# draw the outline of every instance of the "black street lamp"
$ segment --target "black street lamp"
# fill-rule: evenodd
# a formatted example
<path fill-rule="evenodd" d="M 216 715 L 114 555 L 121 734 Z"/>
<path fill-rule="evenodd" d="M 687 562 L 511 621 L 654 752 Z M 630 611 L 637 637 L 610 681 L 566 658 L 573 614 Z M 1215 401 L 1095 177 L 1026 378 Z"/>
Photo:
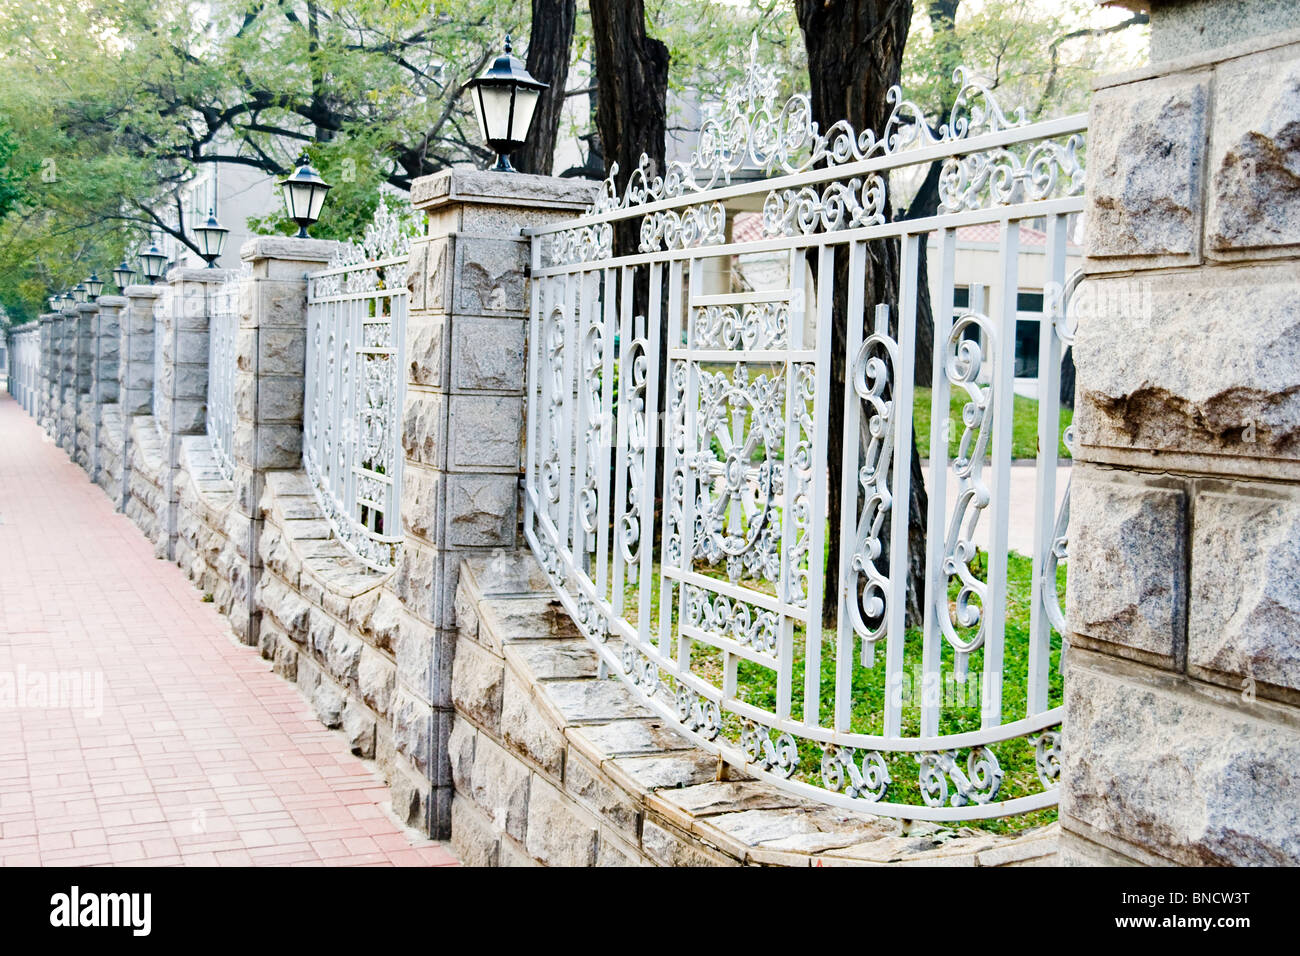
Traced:
<path fill-rule="evenodd" d="M 508 156 L 524 144 L 540 94 L 548 85 L 533 78 L 521 61 L 513 56 L 511 40 L 507 35 L 504 52 L 484 75 L 469 81 L 483 138 L 499 156 L 493 171 L 513 172 Z"/>
<path fill-rule="evenodd" d="M 125 260 L 120 265 L 112 270 L 113 279 L 119 290 L 124 292 L 126 286 L 130 284 L 134 276 L 134 272 Z"/>
<path fill-rule="evenodd" d="M 59 310 L 61 303 L 62 296 L 58 292 L 49 296 L 48 299 L 52 313 Z"/>
<path fill-rule="evenodd" d="M 155 241 L 149 248 L 140 254 L 142 274 L 150 284 L 154 284 L 163 274 L 167 260 L 166 256 L 158 249 Z"/>
<path fill-rule="evenodd" d="M 86 287 L 82 283 L 78 283 L 72 290 L 71 296 L 74 303 L 79 304 L 86 302 L 88 295 Z"/>
<path fill-rule="evenodd" d="M 307 228 L 319 219 L 325 198 L 332 185 L 325 182 L 310 164 L 309 158 L 305 153 L 300 157 L 298 167 L 290 176 L 279 182 L 288 215 L 299 227 L 298 238 L 308 238 Z"/>
<path fill-rule="evenodd" d="M 229 230 L 221 225 L 215 216 L 215 211 L 210 209 L 209 216 L 205 222 L 194 229 L 198 241 L 200 256 L 206 260 L 209 268 L 215 268 L 215 261 L 221 256 Z"/>
<path fill-rule="evenodd" d="M 75 303 L 74 296 L 70 293 L 65 291 L 60 298 L 60 311 L 65 312 L 71 311 L 71 310 Z"/>
<path fill-rule="evenodd" d="M 104 282 L 97 277 L 97 272 L 92 272 L 89 278 L 85 279 L 85 284 L 89 301 L 94 302 L 99 297 L 103 290 Z"/>

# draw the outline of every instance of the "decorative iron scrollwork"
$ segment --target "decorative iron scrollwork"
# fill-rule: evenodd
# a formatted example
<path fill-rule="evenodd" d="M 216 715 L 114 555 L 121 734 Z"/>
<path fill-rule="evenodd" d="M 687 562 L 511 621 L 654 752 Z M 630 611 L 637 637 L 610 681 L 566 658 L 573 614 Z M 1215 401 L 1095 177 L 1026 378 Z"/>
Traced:
<path fill-rule="evenodd" d="M 943 368 L 951 386 L 963 390 L 968 398 L 962 410 L 962 433 L 952 467 L 958 486 L 955 507 L 949 522 L 942 563 L 943 580 L 958 579 L 959 588 L 953 609 L 949 609 L 947 588 L 936 589 L 935 600 L 940 604 L 937 615 L 944 635 L 956 652 L 956 666 L 959 674 L 964 675 L 967 655 L 982 646 L 986 637 L 987 621 L 983 611 L 988 585 L 976 575 L 972 567 L 976 555 L 975 530 L 991 498 L 983 473 L 992 435 L 993 400 L 991 387 L 980 382 L 984 353 L 979 340 L 966 335 L 968 329 L 977 329 L 989 344 L 990 351 L 996 354 L 997 333 L 988 317 L 981 314 L 966 313 L 955 321 L 947 342 L 948 354 Z M 956 628 L 976 629 L 973 635 L 964 638 Z"/>
<path fill-rule="evenodd" d="M 939 807 L 949 800 L 948 780 L 952 780 L 951 806 L 958 807 L 972 803 L 985 804 L 995 800 L 1000 790 L 1004 774 L 992 750 L 985 746 L 976 746 L 969 750 L 964 773 L 956 759 L 956 751 L 944 751 L 917 755 L 919 770 L 918 778 L 923 800 L 928 806 Z"/>
<path fill-rule="evenodd" d="M 779 529 L 772 519 L 773 500 L 783 487 L 777 452 L 783 439 L 784 376 L 761 373 L 751 380 L 746 363 L 738 363 L 730 373 L 699 371 L 698 443 L 692 463 L 697 482 L 696 529 L 697 555 L 712 564 L 725 563 L 728 576 L 735 583 L 746 573 L 775 581 L 780 574 Z"/>
<path fill-rule="evenodd" d="M 877 802 L 884 799 L 893 780 L 882 755 L 877 751 L 866 751 L 858 765 L 855 748 L 827 745 L 823 750 L 821 770 L 823 786 L 835 793 L 843 792 L 853 798 Z"/>
<path fill-rule="evenodd" d="M 797 746 L 792 735 L 788 733 L 782 733 L 773 738 L 772 728 L 747 720 L 741 735 L 741 746 L 750 762 L 758 764 L 766 771 L 788 778 L 793 774 L 799 763 L 799 756 Z"/>
<path fill-rule="evenodd" d="M 680 721 L 691 731 L 699 734 L 709 741 L 716 739 L 721 729 L 721 713 L 716 703 L 708 698 L 704 698 L 694 691 L 684 687 L 679 687 L 676 696 L 677 711 Z"/>
<path fill-rule="evenodd" d="M 1028 738 L 1035 750 L 1035 764 L 1037 776 L 1045 788 L 1058 786 L 1061 770 L 1061 760 L 1062 756 L 1060 731 L 1048 730 Z"/>

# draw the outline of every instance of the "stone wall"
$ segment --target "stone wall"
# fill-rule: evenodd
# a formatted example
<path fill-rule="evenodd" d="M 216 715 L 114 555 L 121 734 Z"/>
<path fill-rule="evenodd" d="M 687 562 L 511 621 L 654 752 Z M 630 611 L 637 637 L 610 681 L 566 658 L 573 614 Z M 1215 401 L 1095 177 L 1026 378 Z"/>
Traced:
<path fill-rule="evenodd" d="M 200 303 L 208 276 L 178 272 L 166 288 L 128 287 L 120 317 L 116 400 L 93 388 L 100 481 L 120 508 L 231 622 L 233 637 L 256 647 L 276 673 L 297 685 L 321 719 L 386 778 L 398 818 L 436 836 L 450 835 L 466 862 L 496 865 L 867 865 L 902 862 L 981 866 L 1049 862 L 1055 857 L 1056 827 L 1012 839 L 833 810 L 789 795 L 725 766 L 640 707 L 624 684 L 598 676 L 595 656 L 559 608 L 531 557 L 517 553 L 528 248 L 517 227 L 573 214 L 592 197 L 588 184 L 456 170 L 416 182 L 412 200 L 426 215 L 429 229 L 411 245 L 402 441 L 402 558 L 390 574 L 366 569 L 334 535 L 301 463 L 307 275 L 331 257 L 334 246 L 312 240 L 258 239 L 243 250 L 253 269 L 240 291 L 232 470 L 222 475 L 205 434 L 207 315 Z M 50 419 L 55 428 L 77 375 L 65 337 L 74 322 L 63 315 L 49 321 Z M 1152 662 L 1160 663 L 1159 621 L 1143 637 Z M 154 301 L 161 294 L 172 302 L 155 328 Z M 155 335 L 163 335 L 160 366 L 153 368 Z M 1105 494 L 1084 479 L 1080 496 Z"/>
<path fill-rule="evenodd" d="M 116 408 L 120 395 L 119 368 L 121 348 L 120 318 L 128 300 L 119 296 L 100 296 L 96 303 L 98 310 L 95 319 L 90 392 L 91 429 L 88 437 L 89 461 L 87 469 L 93 482 L 104 485 L 101 475 L 103 465 L 103 430 L 106 408 Z"/>
<path fill-rule="evenodd" d="M 1297 864 L 1300 854 L 1293 799 L 1300 753 L 1300 345 L 1300 32 L 1258 34 L 1226 48 L 1244 29 L 1205 30 L 1217 20 L 1245 20 L 1253 32 L 1255 7 L 1295 20 L 1294 4 L 1198 2 L 1157 4 L 1152 13 L 1153 65 L 1099 82 L 1092 106 L 1088 164 L 1086 260 L 1077 343 L 1076 463 L 1073 474 L 1067 619 L 1070 625 L 1061 803 L 1062 857 L 1072 863 Z"/>
<path fill-rule="evenodd" d="M 465 864 L 488 866 L 585 866 L 694 865 L 864 866 L 892 864 L 962 866 L 1044 865 L 1056 862 L 1056 825 L 1011 838 L 843 811 L 796 797 L 722 764 L 716 756 L 700 750 L 640 704 L 621 680 L 599 678 L 596 655 L 554 598 L 546 577 L 530 553 L 504 552 L 462 563 L 456 600 L 457 640 L 451 685 L 455 714 L 448 750 L 453 788 L 451 842 Z"/>
<path fill-rule="evenodd" d="M 404 823 L 427 831 L 430 817 L 428 779 L 433 773 L 432 731 L 401 693 L 398 675 L 432 667 L 427 629 L 407 612 L 388 587 L 392 576 L 366 569 L 336 540 L 303 472 L 269 473 L 261 507 L 264 522 L 260 539 L 262 570 L 255 596 L 261 615 L 259 650 L 280 676 L 296 683 L 326 727 L 344 732 L 354 753 L 374 761 L 392 790 L 392 809 Z"/>
<path fill-rule="evenodd" d="M 92 451 L 96 437 L 98 408 L 86 395 L 81 395 L 77 410 L 75 442 L 76 450 L 74 460 L 90 476 L 93 472 Z"/>
<path fill-rule="evenodd" d="M 175 559 L 179 514 L 179 490 L 177 479 L 182 467 L 182 449 L 187 436 L 202 435 L 206 430 L 207 369 L 208 359 L 208 293 L 218 276 L 212 270 L 197 268 L 173 268 L 169 274 L 163 291 L 165 307 L 156 311 L 154 335 L 162 337 L 161 348 L 154 348 L 162 366 L 154 369 L 156 383 L 152 413 L 159 432 L 163 462 L 161 485 L 165 507 L 157 513 L 160 520 L 156 533 L 163 538 L 161 553 L 170 559 Z"/>
<path fill-rule="evenodd" d="M 72 390 L 73 395 L 72 418 L 72 449 L 70 453 L 74 461 L 89 473 L 92 467 L 91 458 L 91 443 L 94 437 L 97 414 L 92 393 L 92 386 L 96 362 L 96 329 L 98 322 L 98 306 L 93 303 L 84 303 L 77 306 L 73 347 L 75 351 Z"/>
<path fill-rule="evenodd" d="M 57 357 L 58 373 L 57 414 L 55 424 L 55 437 L 58 444 L 71 458 L 75 456 L 76 421 L 78 406 L 77 377 L 77 349 L 78 315 L 75 307 L 70 311 L 63 313 L 58 321 L 57 341 L 59 350 Z"/>
<path fill-rule="evenodd" d="M 135 417 L 152 415 L 154 345 L 154 304 L 162 289 L 149 285 L 130 285 L 123 291 L 127 302 L 119 317 L 120 339 L 118 373 L 118 392 L 122 429 L 121 474 L 115 485 L 119 495 L 113 499 L 117 509 L 126 512 L 131 493 L 131 465 L 134 458 L 133 438 Z"/>
<path fill-rule="evenodd" d="M 125 457 L 125 425 L 120 404 L 114 403 L 102 407 L 100 411 L 99 450 L 99 466 L 96 481 L 115 505 L 120 509 L 122 500 Z"/>
<path fill-rule="evenodd" d="M 165 558 L 167 515 L 167 502 L 164 473 L 166 465 L 163 450 L 163 444 L 152 416 L 142 415 L 132 418 L 129 428 L 129 468 L 126 475 L 124 512 L 155 546 L 155 556 Z"/>
<path fill-rule="evenodd" d="M 40 380 L 38 384 L 37 422 L 48 435 L 51 430 L 51 419 L 52 397 L 55 379 L 53 350 L 55 337 L 55 317 L 53 313 L 40 316 Z"/>
<path fill-rule="evenodd" d="M 207 600 L 211 600 L 223 615 L 231 612 L 233 589 L 239 585 L 239 567 L 247 564 L 247 552 L 230 535 L 234 495 L 231 483 L 222 476 L 215 463 L 210 444 L 205 436 L 193 436 L 183 441 L 180 468 L 174 482 L 178 497 L 177 537 L 175 545 L 175 560 Z"/>

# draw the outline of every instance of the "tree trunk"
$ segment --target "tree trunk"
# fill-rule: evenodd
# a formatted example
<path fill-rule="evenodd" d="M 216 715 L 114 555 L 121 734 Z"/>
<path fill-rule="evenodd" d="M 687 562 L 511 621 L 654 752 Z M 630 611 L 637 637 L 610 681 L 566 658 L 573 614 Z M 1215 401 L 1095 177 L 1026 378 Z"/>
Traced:
<path fill-rule="evenodd" d="M 598 85 L 597 96 L 597 122 L 607 172 L 615 162 L 619 169 L 614 181 L 620 196 L 643 153 L 650 159 L 652 178 L 665 172 L 666 106 L 669 53 L 665 44 L 647 35 L 643 0 L 589 0 Z M 615 225 L 614 255 L 635 254 L 639 241 L 639 225 L 634 217 Z"/>
<path fill-rule="evenodd" d="M 796 0 L 795 7 L 808 55 L 812 114 L 822 130 L 845 118 L 858 130 L 870 128 L 881 132 L 892 110 L 887 91 L 900 80 L 902 58 L 912 14 L 911 0 Z M 836 615 L 841 540 L 839 534 L 842 443 L 845 439 L 842 400 L 846 369 L 847 295 L 847 249 L 837 252 L 831 347 L 832 355 L 828 445 L 830 543 L 825 576 L 827 621 Z M 906 605 L 908 623 L 915 626 L 921 619 L 924 595 L 926 495 L 913 433 L 910 455 L 912 494 L 907 506 L 909 524 Z M 897 330 L 899 254 L 897 241 L 877 240 L 868 245 L 865 316 L 853 316 L 852 321 L 869 322 L 875 304 L 890 304 L 891 328 Z"/>
<path fill-rule="evenodd" d="M 919 387 L 932 387 L 933 365 L 930 359 L 934 343 L 934 321 L 928 274 L 928 242 L 920 242 L 917 269 L 916 352 L 917 359 L 914 365 L 914 384 Z M 913 201 L 901 218 L 906 219 L 925 218 L 936 214 L 939 202 L 938 186 L 942 163 L 930 163 L 926 176 Z"/>
<path fill-rule="evenodd" d="M 1075 405 L 1075 389 L 1076 371 L 1071 347 L 1067 347 L 1063 355 L 1060 378 L 1059 399 L 1061 406 L 1065 408 L 1074 409 Z"/>
<path fill-rule="evenodd" d="M 638 168 L 643 153 L 649 160 L 648 179 L 662 175 L 666 167 L 666 108 L 669 53 L 665 43 L 647 35 L 643 0 L 589 0 L 596 76 L 596 124 L 607 176 L 615 163 L 619 166 L 613 182 L 621 198 L 633 171 Z M 635 216 L 613 223 L 613 255 L 619 256 L 636 254 L 640 241 L 640 217 Z M 656 321 L 649 313 L 649 268 L 644 266 L 633 270 L 632 306 L 634 315 L 646 315 L 650 322 Z M 664 455 L 657 455 L 654 489 L 655 513 L 661 515 L 664 477 Z M 659 381 L 666 384 L 668 342 L 665 335 L 658 355 Z M 667 387 L 661 386 L 657 402 L 661 420 L 666 407 Z M 660 520 L 653 521 L 656 542 L 662 530 Z M 666 333 L 667 310 L 659 322 Z M 663 282 L 667 281 L 667 270 L 663 270 Z"/>
<path fill-rule="evenodd" d="M 958 90 L 952 79 L 955 68 L 960 64 L 960 51 L 955 32 L 955 22 L 960 0 L 929 0 L 927 11 L 935 38 L 938 55 L 937 67 L 940 74 L 939 101 L 936 105 L 935 124 L 942 125 L 951 111 Z M 930 357 L 934 342 L 934 321 L 928 276 L 928 246 L 922 242 L 918 262 L 917 317 L 917 361 L 915 365 L 914 384 L 921 387 L 932 386 L 933 369 L 932 362 L 924 359 Z M 927 169 L 926 176 L 903 217 L 908 220 L 926 218 L 937 214 L 939 203 L 939 181 L 943 163 L 934 161 Z M 937 128 L 932 127 L 931 132 L 937 136 Z"/>
<path fill-rule="evenodd" d="M 555 147 L 564 104 L 576 15 L 576 0 L 532 0 L 532 16 L 526 67 L 531 76 L 549 85 L 540 96 L 527 141 L 514 157 L 514 165 L 523 172 L 552 175 Z"/>

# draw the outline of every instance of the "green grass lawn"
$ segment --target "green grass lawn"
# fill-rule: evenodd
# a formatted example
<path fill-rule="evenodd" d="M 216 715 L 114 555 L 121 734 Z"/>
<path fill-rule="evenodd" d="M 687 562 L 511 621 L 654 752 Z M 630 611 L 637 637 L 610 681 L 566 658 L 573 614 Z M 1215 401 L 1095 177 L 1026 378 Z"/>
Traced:
<path fill-rule="evenodd" d="M 1039 402 L 1016 394 L 1013 409 L 1013 442 L 1012 457 L 1018 459 L 1032 459 L 1037 457 L 1037 437 Z M 930 457 L 932 389 L 918 387 L 915 391 L 913 417 L 919 456 L 923 459 Z M 966 392 L 954 389 L 950 399 L 950 419 L 952 423 L 949 440 L 949 458 L 956 457 L 962 432 L 962 410 L 967 401 Z M 1072 420 L 1072 409 L 1061 408 L 1058 434 L 1059 454 L 1064 458 L 1070 458 L 1069 452 L 1059 438 Z"/>
<path fill-rule="evenodd" d="M 1031 597 L 1031 560 L 1014 552 L 1009 557 L 1007 615 L 1003 671 L 1003 720 L 1008 722 L 1025 716 Z M 871 667 L 864 666 L 856 650 L 853 669 L 851 731 L 863 733 L 882 733 L 886 683 L 883 641 Z M 999 802 L 1040 791 L 1032 746 L 1023 737 L 992 746 L 1004 774 Z M 738 697 L 761 708 L 774 710 L 776 702 L 776 672 L 743 660 L 738 664 Z M 887 800 L 922 805 L 915 759 L 908 754 L 884 755 L 893 781 Z M 821 725 L 832 725 L 836 662 L 836 631 L 821 630 Z M 940 733 L 946 735 L 980 728 L 980 704 L 976 696 L 963 706 L 944 705 L 940 718 Z M 1055 808 L 1032 813 L 961 824 L 1007 834 L 1056 820 Z M 722 686 L 722 652 L 699 644 L 692 651 L 692 672 L 716 686 Z M 807 635 L 800 629 L 795 638 L 793 717 L 802 719 Z M 798 743 L 800 761 L 793 777 L 820 786 L 820 747 L 804 741 Z M 907 630 L 904 653 L 905 671 L 909 674 L 919 673 L 923 639 L 920 629 Z M 1059 673 L 1060 636 L 1052 633 L 1049 706 L 1061 703 L 1062 689 Z M 918 734 L 920 713 L 919 699 L 903 703 L 903 735 Z M 738 743 L 743 723 L 735 715 L 723 714 L 723 737 Z M 954 677 L 952 647 L 943 642 L 941 670 L 946 677 Z M 625 612 L 630 620 L 636 620 L 636 587 L 627 587 Z M 970 663 L 970 689 L 978 688 L 981 653 L 976 651 Z M 658 626 L 658 586 L 652 596 L 652 626 Z M 1058 590 L 1064 598 L 1065 567 L 1058 569 Z M 701 565 L 696 570 L 713 575 L 718 572 Z M 958 755 L 964 766 L 965 752 Z"/>

